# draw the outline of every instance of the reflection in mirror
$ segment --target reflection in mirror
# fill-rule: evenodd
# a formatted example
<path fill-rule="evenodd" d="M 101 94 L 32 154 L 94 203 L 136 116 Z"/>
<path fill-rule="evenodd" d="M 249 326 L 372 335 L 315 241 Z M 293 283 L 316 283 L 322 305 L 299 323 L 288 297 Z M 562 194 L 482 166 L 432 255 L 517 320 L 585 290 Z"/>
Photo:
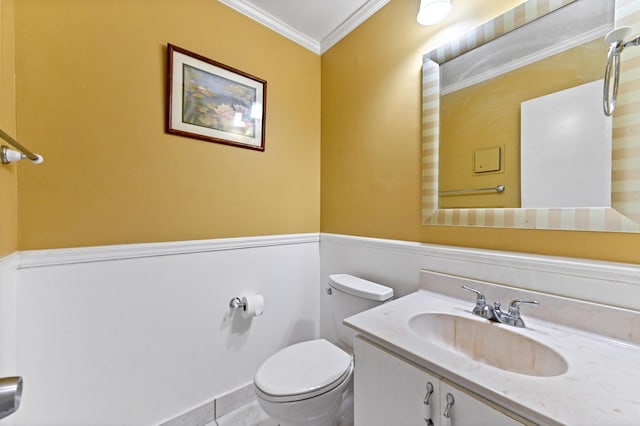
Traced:
<path fill-rule="evenodd" d="M 585 91 L 566 91 L 561 105 L 552 94 L 602 79 L 602 62 L 608 51 L 602 38 L 613 26 L 613 3 L 599 0 L 592 9 L 587 1 L 568 6 L 503 36 L 503 40 L 497 40 L 441 64 L 440 135 L 440 191 L 439 208 L 500 207 L 591 207 L 596 205 L 588 200 L 593 191 L 578 184 L 590 176 L 588 163 L 609 168 L 596 167 L 606 182 L 610 182 L 610 146 L 603 142 L 611 139 L 610 120 L 601 111 L 601 86 L 594 85 L 587 97 L 588 102 L 571 102 L 571 98 Z M 601 132 L 593 139 L 602 149 L 584 151 L 587 141 L 582 140 L 583 127 L 578 125 L 563 129 L 560 122 L 591 113 L 601 126 L 609 129 L 608 136 Z M 561 130 L 563 134 L 562 146 L 559 150 L 550 145 L 548 135 L 538 133 L 547 128 L 550 134 Z M 506 191 L 480 191 L 472 193 L 452 192 L 459 189 L 493 187 L 504 184 Z M 567 162 L 560 171 L 554 167 L 559 161 L 556 157 L 577 159 L 591 153 L 581 161 Z M 541 98 L 532 104 L 543 110 L 555 110 L 554 114 L 539 113 L 529 105 L 534 98 Z M 521 168 L 521 153 L 534 153 L 537 158 L 523 158 Z M 531 121 L 534 114 L 538 121 L 528 126 L 522 126 L 526 120 Z M 608 162 L 601 156 L 605 148 L 609 154 Z M 522 191 L 522 183 L 536 195 Z M 536 38 L 538 33 L 544 33 L 548 37 Z M 535 136 L 524 132 L 525 128 L 534 132 Z M 609 197 L 611 188 L 603 184 Z M 610 206 L 609 201 L 596 207 Z M 577 22 L 569 27 L 566 22 Z M 545 188 L 553 192 L 542 193 Z M 571 197 L 579 193 L 586 196 Z M 534 163 L 536 168 L 526 167 Z"/>
<path fill-rule="evenodd" d="M 602 113 L 602 79 L 607 47 L 602 38 L 613 26 L 615 0 L 567 0 L 563 2 L 544 0 L 530 0 L 463 37 L 425 55 L 423 73 L 423 224 L 434 224 L 562 229 L 637 231 L 638 214 L 630 210 L 621 214 L 616 210 L 625 210 L 612 186 L 612 172 L 615 187 L 617 165 L 612 168 L 612 121 Z M 506 188 L 502 193 L 495 190 L 502 186 Z"/>
<path fill-rule="evenodd" d="M 607 52 L 606 47 L 599 36 L 596 40 L 474 85 L 441 95 L 440 118 L 440 193 L 439 208 L 498 207 L 521 207 L 521 201 L 527 194 L 521 191 L 521 169 L 520 165 L 521 139 L 529 135 L 521 132 L 521 123 L 528 118 L 523 112 L 523 104 L 527 101 L 601 79 L 602 69 L 601 63 Z M 603 122 L 610 122 L 601 111 L 602 82 L 591 93 L 592 104 L 576 103 L 574 107 L 595 111 L 596 115 Z M 580 154 L 582 147 L 580 143 L 572 144 L 571 139 L 579 138 L 579 125 L 564 131 L 566 140 L 561 153 L 570 156 Z M 529 139 L 534 146 L 522 147 L 526 150 L 549 155 L 548 164 L 552 164 L 555 151 L 543 146 L 545 140 L 533 140 Z M 488 191 L 466 194 L 444 192 L 464 188 L 494 187 L 502 184 L 508 189 L 503 193 Z M 556 128 L 558 115 L 554 113 L 547 122 L 538 122 L 532 125 L 532 130 Z M 547 102 L 547 108 L 568 114 L 572 112 L 560 106 L 556 108 Z M 575 170 L 566 177 L 579 181 L 583 176 Z M 602 141 L 608 136 L 600 132 L 597 143 Z M 552 207 L 555 203 L 550 203 L 534 207 Z M 581 204 L 564 207 L 584 207 L 590 204 Z M 573 154 L 565 150 L 569 148 L 577 150 Z M 572 161 L 568 166 L 584 164 Z M 539 165 L 544 167 L 545 161 L 541 158 Z M 610 164 L 610 144 L 607 164 Z M 528 165 L 526 157 L 521 166 Z M 611 136 L 609 124 L 608 141 Z M 605 179 L 610 181 L 610 172 Z M 556 182 L 559 188 L 564 183 Z"/>

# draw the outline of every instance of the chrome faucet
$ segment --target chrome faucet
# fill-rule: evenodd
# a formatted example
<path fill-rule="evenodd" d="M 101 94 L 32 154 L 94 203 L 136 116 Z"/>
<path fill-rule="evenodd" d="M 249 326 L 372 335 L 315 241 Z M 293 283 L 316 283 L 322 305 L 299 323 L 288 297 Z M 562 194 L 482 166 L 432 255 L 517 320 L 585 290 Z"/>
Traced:
<path fill-rule="evenodd" d="M 462 286 L 463 289 L 476 294 L 476 304 L 473 309 L 472 313 L 488 320 L 512 326 L 524 328 L 525 324 L 520 314 L 520 304 L 540 305 L 538 301 L 529 301 L 517 299 L 512 301 L 507 312 L 502 311 L 500 302 L 496 301 L 493 306 L 487 304 L 485 295 L 478 290 L 467 286 Z"/>
<path fill-rule="evenodd" d="M 476 289 L 465 286 L 462 286 L 462 288 L 468 291 L 472 292 L 476 294 L 476 304 L 471 312 L 474 314 L 490 320 L 494 318 L 494 308 L 490 305 L 486 305 L 486 298 L 483 293 Z"/>

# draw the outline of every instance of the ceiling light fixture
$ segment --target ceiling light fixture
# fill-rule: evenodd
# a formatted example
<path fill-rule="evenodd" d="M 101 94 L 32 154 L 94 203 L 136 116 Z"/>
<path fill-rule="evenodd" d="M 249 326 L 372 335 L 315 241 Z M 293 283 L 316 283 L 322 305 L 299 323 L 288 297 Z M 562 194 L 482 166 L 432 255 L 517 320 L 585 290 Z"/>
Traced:
<path fill-rule="evenodd" d="M 420 0 L 420 6 L 417 18 L 418 23 L 422 25 L 432 25 L 440 22 L 449 15 L 452 8 L 450 0 Z"/>

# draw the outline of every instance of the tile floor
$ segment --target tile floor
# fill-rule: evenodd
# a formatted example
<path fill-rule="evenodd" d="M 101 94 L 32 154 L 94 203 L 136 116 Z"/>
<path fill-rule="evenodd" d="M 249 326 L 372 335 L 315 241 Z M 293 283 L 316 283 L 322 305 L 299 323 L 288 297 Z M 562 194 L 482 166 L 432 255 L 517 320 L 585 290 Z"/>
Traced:
<path fill-rule="evenodd" d="M 213 422 L 204 426 L 278 426 L 277 422 L 267 416 L 256 401 L 254 401 L 239 408 L 217 419 L 217 423 Z"/>

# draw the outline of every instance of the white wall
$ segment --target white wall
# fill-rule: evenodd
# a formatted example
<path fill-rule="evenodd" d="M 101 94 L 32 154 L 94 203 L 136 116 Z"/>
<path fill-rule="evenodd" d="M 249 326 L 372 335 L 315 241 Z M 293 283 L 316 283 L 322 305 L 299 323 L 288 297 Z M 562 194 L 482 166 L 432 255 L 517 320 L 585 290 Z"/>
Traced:
<path fill-rule="evenodd" d="M 270 355 L 284 346 L 318 336 L 318 296 L 319 257 L 317 233 L 304 235 L 158 244 L 133 245 L 21 253 L 18 274 L 17 309 L 17 370 L 24 378 L 25 385 L 21 409 L 11 419 L 18 425 L 146 425 L 157 424 L 223 394 L 250 383 L 257 368 Z M 230 316 L 228 304 L 231 297 L 260 293 L 265 299 L 264 315 L 250 320 Z"/>
<path fill-rule="evenodd" d="M 348 273 L 392 287 L 397 298 L 418 290 L 420 283 L 420 270 L 423 269 L 525 289 L 636 310 L 640 310 L 640 266 L 636 265 L 506 252 L 437 245 L 330 234 L 322 234 L 320 246 L 321 262 L 320 268 L 321 304 L 320 333 L 328 339 L 335 341 L 332 322 L 324 292 L 329 274 Z M 460 289 L 460 298 L 469 297 L 471 306 L 475 299 Z"/>
<path fill-rule="evenodd" d="M 19 413 L 0 421 L 1 425 L 155 425 L 249 383 L 259 365 L 271 354 L 290 344 L 320 336 L 335 340 L 324 291 L 331 273 L 349 273 L 393 287 L 398 298 L 419 288 L 420 270 L 424 269 L 617 306 L 640 310 L 640 266 L 444 246 L 328 234 L 297 235 L 158 244 L 147 244 L 24 252 L 0 262 L 0 362 L 5 375 L 21 374 L 25 380 L 24 395 Z M 228 302 L 232 297 L 255 293 L 265 295 L 265 314 L 250 321 L 229 317 Z"/>
<path fill-rule="evenodd" d="M 8 377 L 17 375 L 15 365 L 16 336 L 15 332 L 16 320 L 16 269 L 18 262 L 18 256 L 14 254 L 0 260 L 0 377 Z"/>

